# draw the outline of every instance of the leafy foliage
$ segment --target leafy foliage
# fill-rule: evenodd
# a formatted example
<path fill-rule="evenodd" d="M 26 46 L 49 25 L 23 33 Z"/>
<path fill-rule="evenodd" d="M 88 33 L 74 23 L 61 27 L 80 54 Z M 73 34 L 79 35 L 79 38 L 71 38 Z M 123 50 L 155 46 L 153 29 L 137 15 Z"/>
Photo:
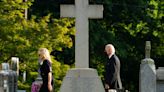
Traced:
<path fill-rule="evenodd" d="M 10 62 L 11 57 L 15 57 L 13 56 L 19 57 L 20 61 L 20 77 L 18 82 L 18 84 L 18 88 L 23 89 L 21 88 L 28 89 L 27 91 L 30 92 L 30 87 L 32 83 L 36 78 L 37 74 L 38 63 L 37 60 L 38 60 L 37 51 L 40 47 L 45 47 L 49 49 L 51 53 L 52 50 L 58 50 L 62 51 L 62 48 L 68 48 L 72 47 L 72 39 L 70 36 L 74 35 L 75 30 L 73 25 L 75 20 L 71 19 L 57 19 L 53 18 L 50 14 L 42 17 L 32 16 L 27 20 L 24 16 L 24 10 L 28 8 L 32 5 L 32 1 L 28 0 L 28 2 L 23 2 L 23 0 L 2 0 L 0 3 L 0 34 L 0 62 Z M 70 66 L 66 65 L 60 63 L 55 60 L 54 61 L 55 56 L 53 59 L 53 70 L 55 82 L 55 87 L 57 91 L 61 85 L 61 81 L 69 67 Z M 27 73 L 27 81 L 24 83 L 19 82 L 20 81 L 22 81 L 21 75 L 25 70 Z"/>
<path fill-rule="evenodd" d="M 52 51 L 53 66 L 53 70 L 55 81 L 55 90 L 58 91 L 62 81 L 62 79 L 68 69 L 73 66 L 74 58 L 74 36 L 75 32 L 74 23 L 74 19 L 68 19 L 66 18 L 58 19 L 60 14 L 59 5 L 62 3 L 73 4 L 75 0 L 39 0 L 23 2 L 23 0 L 1 0 L 0 5 L 0 62 L 10 62 L 11 57 L 16 56 L 20 58 L 20 72 L 27 71 L 28 78 L 26 83 L 21 83 L 21 77 L 19 80 L 19 88 L 25 88 L 29 90 L 32 81 L 36 79 L 38 65 L 37 60 L 37 50 L 41 47 L 45 47 Z M 152 53 L 151 57 L 155 60 L 156 66 L 164 66 L 163 60 L 164 60 L 164 31 L 163 17 L 164 1 L 160 0 L 96 0 L 89 0 L 90 4 L 104 4 L 104 18 L 101 20 L 91 20 L 89 25 L 90 33 L 89 45 L 90 65 L 91 68 L 96 68 L 103 81 L 104 79 L 103 74 L 105 61 L 104 46 L 109 43 L 113 43 L 116 49 L 116 53 L 119 57 L 121 61 L 121 77 L 123 82 L 123 86 L 130 91 L 134 92 L 138 92 L 139 68 L 140 61 L 144 58 L 144 49 L 145 41 L 150 40 L 152 45 Z M 29 8 L 28 19 L 27 21 L 24 17 L 24 9 L 26 9 Z M 65 65 L 64 63 L 71 64 L 72 66 Z"/>
<path fill-rule="evenodd" d="M 164 28 L 162 20 L 163 20 L 163 8 L 162 6 L 164 2 L 159 0 L 151 0 L 147 1 L 139 0 L 119 0 L 115 1 L 111 0 L 104 0 L 103 5 L 104 3 L 104 20 L 99 21 L 97 20 L 91 20 L 90 23 L 90 66 L 97 69 L 101 76 L 103 75 L 104 69 L 105 68 L 101 67 L 105 62 L 104 56 L 105 56 L 103 52 L 104 48 L 107 43 L 113 43 L 116 49 L 116 53 L 119 57 L 121 61 L 121 77 L 123 82 L 123 86 L 130 91 L 134 92 L 138 92 L 139 90 L 139 81 L 139 65 L 141 60 L 142 58 L 143 60 L 145 51 L 144 52 L 145 41 L 150 40 L 152 45 L 152 53 L 153 53 L 151 57 L 156 61 L 156 66 L 164 66 L 164 63 L 162 63 L 164 52 L 163 47 L 164 45 L 163 40 L 164 40 L 162 36 L 160 36 L 164 34 Z M 97 0 L 100 1 L 102 0 Z M 103 81 L 103 76 L 102 79 Z"/>

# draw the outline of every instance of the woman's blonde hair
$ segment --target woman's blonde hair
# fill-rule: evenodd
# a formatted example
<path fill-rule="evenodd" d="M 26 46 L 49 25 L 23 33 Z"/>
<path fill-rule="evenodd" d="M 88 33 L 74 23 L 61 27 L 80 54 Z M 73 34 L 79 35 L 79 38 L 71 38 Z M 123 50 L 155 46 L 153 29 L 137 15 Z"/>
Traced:
<path fill-rule="evenodd" d="M 40 48 L 38 51 L 38 55 L 40 55 L 44 61 L 44 59 L 47 59 L 48 60 L 52 63 L 51 59 L 50 54 L 47 48 Z"/>

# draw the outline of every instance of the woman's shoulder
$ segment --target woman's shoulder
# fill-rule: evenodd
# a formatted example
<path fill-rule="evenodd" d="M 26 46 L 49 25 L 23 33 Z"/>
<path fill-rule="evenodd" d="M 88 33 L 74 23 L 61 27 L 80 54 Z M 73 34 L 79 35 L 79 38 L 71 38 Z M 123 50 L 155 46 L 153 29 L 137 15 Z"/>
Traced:
<path fill-rule="evenodd" d="M 50 65 L 51 65 L 51 62 L 47 59 L 45 59 L 43 63 Z"/>

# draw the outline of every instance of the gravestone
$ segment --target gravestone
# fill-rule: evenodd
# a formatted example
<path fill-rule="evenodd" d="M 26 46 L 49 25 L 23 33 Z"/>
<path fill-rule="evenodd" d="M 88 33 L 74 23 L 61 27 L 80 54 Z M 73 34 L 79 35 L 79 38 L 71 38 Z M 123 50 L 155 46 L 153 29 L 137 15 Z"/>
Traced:
<path fill-rule="evenodd" d="M 60 92 L 105 92 L 104 88 L 100 79 L 98 76 L 97 71 L 94 69 L 89 68 L 89 34 L 88 25 L 89 27 L 88 19 L 91 18 L 102 18 L 103 16 L 103 6 L 101 5 L 89 5 L 88 2 L 89 4 L 88 0 L 75 0 L 75 5 L 61 5 L 60 9 L 61 17 L 75 17 L 75 25 L 76 29 L 75 42 L 75 68 L 68 71 L 65 77 L 64 78 L 62 85 L 60 89 Z"/>
<path fill-rule="evenodd" d="M 2 70 L 0 72 L 0 92 L 17 92 L 17 75 L 16 71 L 14 71 L 10 70 L 9 65 L 8 63 L 2 63 Z"/>
<path fill-rule="evenodd" d="M 18 77 L 19 75 L 19 58 L 17 57 L 12 57 L 11 60 L 11 70 L 16 71 Z"/>
<path fill-rule="evenodd" d="M 157 86 L 156 84 L 157 88 L 157 92 L 164 92 L 164 67 L 159 67 L 156 72 L 157 72 Z"/>
<path fill-rule="evenodd" d="M 142 60 L 140 66 L 139 82 L 139 92 L 156 92 L 156 72 L 155 68 L 156 69 L 155 67 L 154 60 L 150 58 L 150 54 L 151 46 L 150 41 L 146 41 L 145 52 L 145 59 Z"/>
<path fill-rule="evenodd" d="M 140 86 L 139 91 L 140 92 L 164 92 L 164 67 L 158 67 L 157 71 L 155 68 L 154 62 L 150 57 L 150 50 L 151 46 L 150 45 L 150 41 L 147 41 L 146 44 L 146 52 L 145 56 L 146 58 L 142 60 L 140 67 L 140 78 L 139 83 L 140 81 L 139 88 Z"/>
<path fill-rule="evenodd" d="M 139 92 L 164 92 L 164 67 L 158 67 L 158 69 L 156 70 L 154 62 L 150 57 L 150 50 L 151 48 L 150 41 L 147 41 L 146 44 L 145 52 L 145 56 L 146 58 L 141 61 L 140 69 L 140 73 L 139 88 Z"/>

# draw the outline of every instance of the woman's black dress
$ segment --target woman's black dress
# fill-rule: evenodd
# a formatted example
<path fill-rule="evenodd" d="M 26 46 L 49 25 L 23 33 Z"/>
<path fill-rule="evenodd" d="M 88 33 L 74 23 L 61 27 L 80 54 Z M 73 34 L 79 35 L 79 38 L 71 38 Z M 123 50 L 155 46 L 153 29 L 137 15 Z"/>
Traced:
<path fill-rule="evenodd" d="M 44 60 L 42 65 L 40 67 L 40 71 L 43 82 L 42 86 L 41 87 L 39 92 L 50 92 L 48 89 L 48 73 L 52 71 L 51 66 L 51 64 L 49 60 Z M 52 79 L 51 85 L 53 85 L 53 81 Z"/>

